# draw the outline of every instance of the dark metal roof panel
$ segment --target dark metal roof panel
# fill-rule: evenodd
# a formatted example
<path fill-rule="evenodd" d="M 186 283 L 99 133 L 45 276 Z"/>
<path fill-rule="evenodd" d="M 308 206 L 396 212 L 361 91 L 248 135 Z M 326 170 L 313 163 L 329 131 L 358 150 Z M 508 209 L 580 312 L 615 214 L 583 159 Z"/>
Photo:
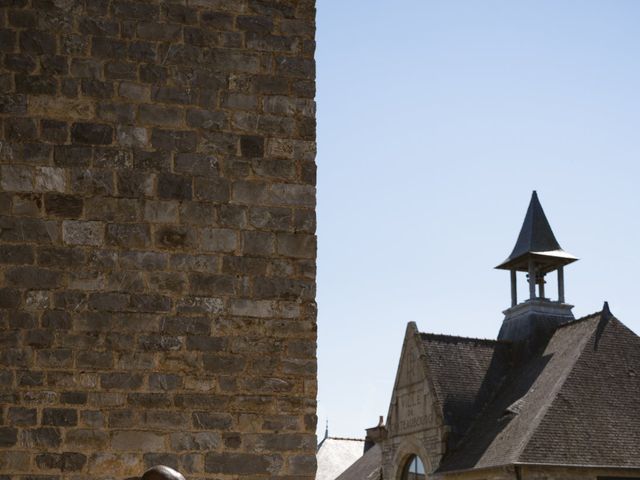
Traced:
<path fill-rule="evenodd" d="M 530 255 L 534 255 L 538 257 L 548 257 L 549 261 L 558 265 L 562 265 L 570 263 L 578 259 L 563 250 L 557 241 L 539 201 L 536 191 L 533 191 L 530 203 L 520 232 L 515 247 L 507 259 L 495 268 L 506 269 L 521 267 Z"/>

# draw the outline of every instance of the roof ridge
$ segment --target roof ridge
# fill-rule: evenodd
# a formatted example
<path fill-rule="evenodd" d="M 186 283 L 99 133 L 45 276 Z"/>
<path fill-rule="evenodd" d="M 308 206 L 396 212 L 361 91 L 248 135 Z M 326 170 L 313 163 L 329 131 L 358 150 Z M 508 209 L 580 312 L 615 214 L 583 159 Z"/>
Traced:
<path fill-rule="evenodd" d="M 428 337 L 430 338 L 448 340 L 448 339 L 460 341 L 472 341 L 477 343 L 498 344 L 512 344 L 513 342 L 505 340 L 490 339 L 470 337 L 461 336 L 445 334 L 434 333 L 428 332 L 419 332 L 422 339 L 423 338 Z"/>
<path fill-rule="evenodd" d="M 568 326 L 572 325 L 589 320 L 602 314 L 602 310 L 595 312 L 584 316 L 564 323 L 557 326 L 555 331 L 557 331 Z"/>
<path fill-rule="evenodd" d="M 549 393 L 548 397 L 550 400 L 542 403 L 541 407 L 530 423 L 531 427 L 523 437 L 518 448 L 515 451 L 515 460 L 519 459 L 527 447 L 547 413 L 558 397 L 558 395 L 579 359 L 580 359 L 589 340 L 595 332 L 595 327 L 591 333 L 582 337 L 580 343 L 577 347 L 578 353 L 573 360 L 569 363 L 558 377 L 555 383 Z M 581 319 L 583 321 L 595 315 L 591 315 L 588 317 Z M 555 331 L 549 342 L 551 342 L 557 331 Z M 529 390 L 521 399 L 526 397 L 531 390 Z M 581 322 L 569 322 L 574 325 Z"/>
<path fill-rule="evenodd" d="M 336 440 L 355 441 L 362 442 L 366 441 L 364 439 L 347 437 L 340 437 L 328 436 L 327 439 Z"/>

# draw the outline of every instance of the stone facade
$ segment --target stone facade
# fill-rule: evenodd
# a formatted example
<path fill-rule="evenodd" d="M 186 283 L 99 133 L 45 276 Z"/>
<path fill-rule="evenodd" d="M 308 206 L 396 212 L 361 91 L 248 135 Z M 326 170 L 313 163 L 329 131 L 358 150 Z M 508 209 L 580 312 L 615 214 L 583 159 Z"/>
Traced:
<path fill-rule="evenodd" d="M 315 129 L 314 0 L 0 0 L 0 461 L 0 479 L 97 479 L 133 477 L 158 462 L 177 468 L 191 478 L 313 478 L 315 470 L 316 324 L 315 293 Z"/>
<path fill-rule="evenodd" d="M 435 470 L 446 450 L 447 428 L 437 405 L 433 386 L 429 380 L 429 375 L 423 355 L 420 334 L 415 323 L 410 322 L 407 327 L 387 419 L 387 436 L 382 442 L 382 478 L 387 479 L 400 479 L 403 468 L 412 455 L 418 455 L 428 472 Z"/>

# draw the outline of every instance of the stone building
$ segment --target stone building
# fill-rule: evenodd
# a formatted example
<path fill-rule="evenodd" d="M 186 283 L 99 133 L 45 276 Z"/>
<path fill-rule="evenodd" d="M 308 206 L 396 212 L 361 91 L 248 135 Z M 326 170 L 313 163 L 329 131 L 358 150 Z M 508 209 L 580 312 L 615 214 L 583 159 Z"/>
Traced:
<path fill-rule="evenodd" d="M 316 323 L 315 292 L 315 1 L 309 0 L 0 0 L 0 479 L 108 479 L 132 477 L 158 462 L 178 469 L 189 478 L 315 478 Z"/>
<path fill-rule="evenodd" d="M 512 286 L 512 305 L 507 309 L 497 340 L 485 340 L 421 333 L 414 323 L 408 323 L 385 428 L 376 432 L 378 450 L 372 449 L 340 476 L 338 480 L 471 479 L 586 479 L 591 480 L 640 479 L 640 338 L 613 316 L 605 303 L 603 311 L 575 320 L 564 298 L 564 266 L 577 259 L 560 248 L 534 191 L 516 246 L 507 260 L 496 268 L 510 270 Z M 523 271 L 528 274 L 528 299 L 518 304 L 515 275 Z M 558 276 L 558 300 L 550 300 L 545 291 L 545 275 L 555 271 Z"/>

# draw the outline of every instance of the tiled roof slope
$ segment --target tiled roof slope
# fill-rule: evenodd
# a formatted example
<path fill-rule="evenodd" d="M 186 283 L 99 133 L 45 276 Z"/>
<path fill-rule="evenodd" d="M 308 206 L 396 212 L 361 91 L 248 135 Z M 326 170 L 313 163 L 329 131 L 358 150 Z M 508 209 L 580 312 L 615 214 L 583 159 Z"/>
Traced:
<path fill-rule="evenodd" d="M 336 480 L 379 480 L 381 476 L 382 451 L 380 445 L 377 444 L 372 447 L 361 457 L 340 475 L 338 476 Z"/>
<path fill-rule="evenodd" d="M 364 440 L 333 437 L 326 437 L 320 444 L 317 451 L 317 463 L 316 480 L 334 480 L 345 470 L 359 458 L 361 457 L 364 449 Z"/>
<path fill-rule="evenodd" d="M 530 463 L 553 463 L 636 467 L 640 466 L 640 338 L 616 319 L 598 318 L 590 321 L 595 328 L 573 368 L 520 456 L 520 461 Z"/>
<path fill-rule="evenodd" d="M 508 378 L 491 401 L 474 422 L 460 443 L 446 454 L 438 471 L 447 471 L 480 468 L 519 463 L 614 466 L 640 466 L 640 443 L 637 436 L 640 431 L 640 339 L 606 311 L 565 325 L 557 329 L 543 351 L 513 369 Z"/>
<path fill-rule="evenodd" d="M 442 410 L 446 424 L 452 428 L 453 440 L 459 439 L 469 426 L 474 417 L 479 413 L 509 372 L 511 362 L 510 344 L 506 342 L 421 333 L 421 338 L 426 356 L 427 366 L 430 373 L 437 400 Z"/>

